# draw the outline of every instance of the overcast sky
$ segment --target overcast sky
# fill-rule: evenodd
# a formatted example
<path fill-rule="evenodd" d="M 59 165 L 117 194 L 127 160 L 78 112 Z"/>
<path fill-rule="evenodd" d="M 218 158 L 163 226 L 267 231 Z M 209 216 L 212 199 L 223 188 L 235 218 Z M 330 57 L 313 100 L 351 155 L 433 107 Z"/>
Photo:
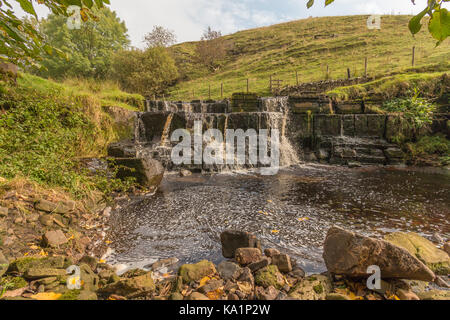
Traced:
<path fill-rule="evenodd" d="M 121 19 L 125 20 L 133 46 L 142 47 L 142 40 L 145 33 L 151 31 L 154 25 L 161 25 L 174 31 L 179 42 L 199 40 L 204 29 L 209 26 L 216 30 L 221 30 L 223 34 L 227 34 L 246 29 L 315 16 L 351 15 L 358 14 L 408 14 L 420 12 L 425 6 L 426 0 L 416 0 L 416 6 L 412 5 L 411 0 L 337 0 L 333 4 L 324 9 L 324 0 L 316 0 L 316 5 L 311 9 L 306 9 L 306 0 L 111 0 L 111 8 L 116 11 Z M 36 6 L 42 8 L 38 10 L 40 16 L 45 16 L 48 12 L 41 6 Z"/>

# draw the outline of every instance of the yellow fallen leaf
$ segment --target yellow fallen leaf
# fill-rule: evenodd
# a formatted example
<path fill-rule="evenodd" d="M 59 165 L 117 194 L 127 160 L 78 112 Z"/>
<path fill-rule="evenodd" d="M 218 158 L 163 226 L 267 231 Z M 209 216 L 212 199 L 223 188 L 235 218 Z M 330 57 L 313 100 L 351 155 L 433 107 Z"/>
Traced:
<path fill-rule="evenodd" d="M 39 247 L 35 245 L 32 245 L 28 247 L 32 250 L 38 250 L 39 248 Z"/>
<path fill-rule="evenodd" d="M 75 238 L 73 234 L 70 238 L 67 239 L 69 240 L 73 240 Z"/>
<path fill-rule="evenodd" d="M 221 296 L 222 296 L 224 292 L 222 288 L 220 288 L 216 290 L 211 292 L 209 292 L 205 295 L 211 300 L 219 300 Z"/>
<path fill-rule="evenodd" d="M 273 203 L 273 200 L 267 200 L 268 203 Z"/>
<path fill-rule="evenodd" d="M 45 292 L 43 293 L 39 293 L 31 296 L 32 299 L 39 300 L 48 300 L 46 301 L 53 300 L 57 300 L 63 295 L 59 293 L 49 292 Z"/>
<path fill-rule="evenodd" d="M 307 217 L 303 217 L 305 218 L 299 218 L 298 221 L 301 222 L 307 221 L 310 219 Z"/>
<path fill-rule="evenodd" d="M 104 242 L 109 245 L 110 243 L 111 245 L 112 241 L 108 240 Z"/>
<path fill-rule="evenodd" d="M 103 264 L 107 262 L 106 261 L 102 259 L 98 261 L 100 262 L 99 263 Z"/>
<path fill-rule="evenodd" d="M 39 254 L 40 256 L 44 256 L 44 257 L 48 256 L 48 253 L 43 250 L 41 250 Z"/>
<path fill-rule="evenodd" d="M 211 278 L 206 276 L 207 277 L 202 278 L 200 281 L 199 287 L 200 287 L 204 286 L 207 282 L 211 280 Z"/>
<path fill-rule="evenodd" d="M 29 255 L 31 253 L 29 252 L 28 252 L 24 254 L 25 257 Z"/>
<path fill-rule="evenodd" d="M 276 234 L 277 234 L 281 231 L 277 230 L 272 230 L 271 233 Z"/>

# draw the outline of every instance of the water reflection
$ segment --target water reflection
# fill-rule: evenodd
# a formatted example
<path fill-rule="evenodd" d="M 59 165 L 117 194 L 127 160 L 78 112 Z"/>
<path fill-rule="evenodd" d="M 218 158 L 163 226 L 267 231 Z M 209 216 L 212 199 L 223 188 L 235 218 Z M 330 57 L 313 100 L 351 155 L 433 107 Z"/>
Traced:
<path fill-rule="evenodd" d="M 334 224 L 368 235 L 379 236 L 397 230 L 413 231 L 429 236 L 438 231 L 444 238 L 450 236 L 450 196 L 449 191 L 450 179 L 448 175 L 373 168 L 350 169 L 341 167 L 317 166 L 302 166 L 281 171 L 278 176 L 264 177 L 251 174 L 224 174 L 212 176 L 195 175 L 184 179 L 172 174 L 166 177 L 158 194 L 151 198 L 137 201 L 121 211 L 115 213 L 112 225 L 112 236 L 115 252 L 111 262 L 127 263 L 156 258 L 177 257 L 183 262 L 194 262 L 205 258 L 217 262 L 221 261 L 219 234 L 226 229 L 244 230 L 256 234 L 262 241 L 264 247 L 276 247 L 292 255 L 307 272 L 323 272 L 322 246 L 327 230 Z"/>

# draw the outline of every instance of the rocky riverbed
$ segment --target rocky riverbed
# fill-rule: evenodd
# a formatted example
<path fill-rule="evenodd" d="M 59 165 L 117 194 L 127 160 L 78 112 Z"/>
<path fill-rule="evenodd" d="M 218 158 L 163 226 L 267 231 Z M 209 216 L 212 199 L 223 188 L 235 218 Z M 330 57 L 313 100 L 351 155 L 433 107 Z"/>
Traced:
<path fill-rule="evenodd" d="M 246 232 L 227 230 L 220 235 L 224 260 L 218 265 L 206 260 L 193 264 L 186 264 L 174 269 L 177 259 L 163 259 L 150 266 L 151 271 L 135 269 L 118 276 L 115 268 L 87 255 L 76 262 L 80 269 L 81 288 L 73 290 L 68 289 L 71 277 L 65 270 L 75 262 L 70 257 L 57 255 L 41 258 L 26 257 L 9 262 L 0 254 L 2 299 L 69 300 L 94 300 L 98 299 L 119 300 L 133 299 L 174 300 L 397 300 L 450 300 L 448 276 L 450 270 L 449 243 L 444 246 L 446 252 L 439 249 L 432 243 L 416 234 L 394 233 L 382 240 L 369 238 L 333 226 L 329 231 L 324 246 L 324 259 L 329 270 L 321 274 L 307 275 L 290 256 L 272 248 L 262 250 L 260 241 L 256 236 Z M 367 267 L 377 264 L 382 270 L 381 287 L 372 289 L 367 288 Z"/>

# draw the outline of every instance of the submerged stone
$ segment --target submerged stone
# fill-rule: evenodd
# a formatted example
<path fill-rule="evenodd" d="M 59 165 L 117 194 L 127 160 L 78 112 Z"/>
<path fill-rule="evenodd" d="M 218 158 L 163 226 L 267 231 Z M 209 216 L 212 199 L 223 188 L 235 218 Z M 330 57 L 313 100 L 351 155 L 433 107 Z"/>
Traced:
<path fill-rule="evenodd" d="M 246 232 L 230 230 L 225 230 L 220 236 L 222 247 L 222 253 L 225 258 L 235 258 L 236 249 L 241 248 L 257 248 L 261 249 L 260 241 L 253 234 Z"/>

